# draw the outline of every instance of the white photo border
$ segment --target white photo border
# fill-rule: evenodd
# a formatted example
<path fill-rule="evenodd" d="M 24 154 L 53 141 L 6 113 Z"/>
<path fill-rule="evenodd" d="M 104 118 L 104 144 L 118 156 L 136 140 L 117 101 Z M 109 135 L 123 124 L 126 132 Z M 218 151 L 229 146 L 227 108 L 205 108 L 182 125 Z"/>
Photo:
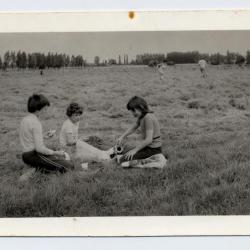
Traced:
<path fill-rule="evenodd" d="M 79 12 L 5 12 L 0 13 L 0 33 L 47 32 L 91 32 L 122 31 L 160 31 L 229 30 L 250 30 L 250 10 L 244 10 L 211 10 L 179 11 L 134 11 L 134 18 L 130 18 L 128 11 L 104 12 L 99 11 Z M 4 218 L 0 219 L 0 236 L 177 236 L 220 235 L 250 235 L 250 216 L 147 216 L 143 217 L 82 217 L 70 218 L 66 217 L 58 218 Z"/>

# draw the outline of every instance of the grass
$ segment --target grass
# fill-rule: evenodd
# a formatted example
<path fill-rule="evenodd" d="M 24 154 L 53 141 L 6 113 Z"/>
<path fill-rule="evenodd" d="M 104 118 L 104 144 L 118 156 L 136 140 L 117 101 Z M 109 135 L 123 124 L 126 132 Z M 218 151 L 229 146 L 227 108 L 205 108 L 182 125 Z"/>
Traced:
<path fill-rule="evenodd" d="M 45 76 L 40 76 L 38 71 L 9 71 L 0 73 L 0 94 L 1 98 L 0 111 L 0 132 L 1 136 L 0 157 L 0 217 L 87 216 L 162 215 L 223 215 L 250 214 L 250 172 L 249 168 L 250 158 L 250 109 L 248 101 L 250 93 L 250 72 L 248 68 L 234 68 L 229 69 L 210 66 L 208 79 L 201 78 L 199 70 L 193 65 L 178 65 L 167 69 L 166 79 L 163 83 L 155 71 L 147 67 L 117 67 L 51 70 L 45 71 Z M 46 145 L 57 146 L 60 128 L 65 118 L 65 110 L 70 101 L 77 101 L 85 107 L 84 116 L 79 131 L 82 136 L 96 135 L 102 138 L 107 146 L 113 144 L 116 136 L 121 134 L 134 120 L 125 108 L 128 99 L 135 94 L 145 97 L 159 119 L 162 128 L 163 146 L 163 153 L 169 157 L 169 162 L 166 168 L 161 170 L 121 169 L 114 165 L 104 167 L 96 174 L 79 177 L 75 171 L 63 175 L 59 174 L 44 175 L 37 172 L 33 179 L 26 183 L 21 183 L 17 181 L 25 166 L 21 160 L 18 132 L 20 121 L 25 114 L 27 97 L 34 92 L 44 93 L 52 103 L 50 114 L 44 122 L 44 129 L 57 129 L 57 137 L 46 141 Z M 96 169 L 102 166 L 91 164 L 90 168 Z M 133 143 L 137 136 L 131 138 Z"/>

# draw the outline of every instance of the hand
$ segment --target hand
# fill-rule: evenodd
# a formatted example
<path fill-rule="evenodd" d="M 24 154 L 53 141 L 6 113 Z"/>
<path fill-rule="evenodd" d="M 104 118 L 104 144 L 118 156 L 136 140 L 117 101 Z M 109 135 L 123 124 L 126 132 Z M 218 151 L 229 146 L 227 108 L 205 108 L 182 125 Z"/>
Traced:
<path fill-rule="evenodd" d="M 56 130 L 49 130 L 48 132 L 47 130 L 45 137 L 46 139 L 49 138 L 53 137 L 56 132 Z"/>
<path fill-rule="evenodd" d="M 65 154 L 65 152 L 61 150 L 57 151 L 54 151 L 54 155 L 60 156 L 64 156 Z"/>
<path fill-rule="evenodd" d="M 134 156 L 137 152 L 137 150 L 135 149 L 133 149 L 129 151 L 124 155 L 124 158 L 127 160 L 132 160 Z"/>
<path fill-rule="evenodd" d="M 124 137 L 122 136 L 118 138 L 117 141 L 117 145 L 121 145 L 124 139 Z"/>

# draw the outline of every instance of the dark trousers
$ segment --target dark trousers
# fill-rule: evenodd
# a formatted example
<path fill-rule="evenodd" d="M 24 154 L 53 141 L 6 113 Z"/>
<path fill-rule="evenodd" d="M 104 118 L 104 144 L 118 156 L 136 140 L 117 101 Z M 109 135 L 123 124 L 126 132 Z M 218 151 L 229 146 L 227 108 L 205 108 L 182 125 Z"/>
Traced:
<path fill-rule="evenodd" d="M 63 173 L 74 168 L 74 166 L 72 162 L 71 161 L 67 161 L 60 156 L 48 155 L 44 155 L 35 151 L 30 151 L 32 152 L 26 152 L 22 154 L 22 158 L 24 163 L 32 167 L 34 167 L 38 170 L 44 173 L 58 172 Z"/>
<path fill-rule="evenodd" d="M 137 152 L 133 157 L 132 160 L 139 160 L 148 158 L 154 155 L 162 153 L 162 151 L 161 147 L 153 148 L 146 146 L 146 147 Z M 127 161 L 123 155 L 120 159 L 120 163 L 121 162 Z M 125 153 L 132 149 L 131 147 L 129 148 L 125 148 L 125 152 L 123 153 Z"/>

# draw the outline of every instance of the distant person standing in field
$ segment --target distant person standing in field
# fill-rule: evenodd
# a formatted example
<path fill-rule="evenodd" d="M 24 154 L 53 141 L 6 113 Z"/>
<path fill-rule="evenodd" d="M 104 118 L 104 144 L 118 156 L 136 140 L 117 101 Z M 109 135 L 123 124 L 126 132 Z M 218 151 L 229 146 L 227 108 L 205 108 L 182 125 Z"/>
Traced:
<path fill-rule="evenodd" d="M 47 109 L 50 105 L 49 101 L 44 95 L 40 94 L 34 94 L 29 97 L 27 106 L 28 108 L 28 115 L 24 117 L 21 122 L 20 129 L 20 140 L 22 148 L 22 158 L 24 163 L 34 168 L 32 171 L 28 172 L 24 178 L 27 179 L 36 171 L 34 170 L 39 170 L 46 173 L 58 171 L 59 172 L 65 172 L 70 169 L 73 169 L 73 164 L 69 161 L 65 160 L 65 151 L 58 151 L 47 148 L 44 144 L 43 139 L 42 125 L 41 124 L 40 119 L 43 119 L 46 114 Z"/>
<path fill-rule="evenodd" d="M 206 68 L 207 64 L 206 60 L 202 59 L 198 61 L 198 64 L 200 68 L 201 74 L 203 78 L 206 78 L 207 76 Z"/>
<path fill-rule="evenodd" d="M 157 168 L 161 168 L 165 165 L 166 161 L 165 157 L 162 154 L 162 150 L 161 146 L 162 146 L 159 122 L 152 111 L 150 111 L 147 103 L 144 99 L 140 97 L 135 96 L 131 98 L 127 104 L 127 109 L 132 112 L 132 114 L 136 119 L 136 123 L 123 134 L 118 140 L 118 144 L 122 144 L 125 138 L 130 135 L 134 133 L 138 128 L 140 128 L 142 139 L 137 145 L 137 146 L 133 148 L 128 151 L 121 157 L 120 162 L 130 161 L 135 160 L 144 160 L 153 156 L 157 155 L 159 156 L 157 164 Z"/>
<path fill-rule="evenodd" d="M 158 73 L 160 77 L 160 80 L 163 81 L 164 80 L 164 76 L 166 67 L 166 63 L 164 62 L 162 63 L 161 63 L 156 66 L 157 68 Z"/>

